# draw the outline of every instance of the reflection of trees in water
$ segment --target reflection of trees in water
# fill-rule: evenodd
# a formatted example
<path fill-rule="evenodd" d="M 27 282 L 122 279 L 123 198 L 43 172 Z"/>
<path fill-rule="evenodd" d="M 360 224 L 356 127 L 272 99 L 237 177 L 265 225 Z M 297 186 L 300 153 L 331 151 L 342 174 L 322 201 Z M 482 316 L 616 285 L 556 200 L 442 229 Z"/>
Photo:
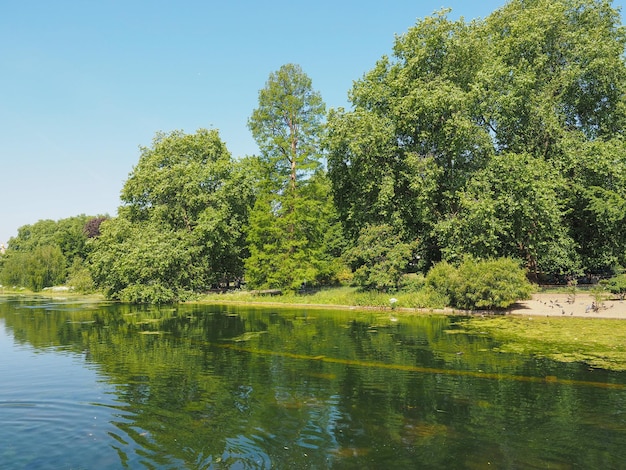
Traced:
<path fill-rule="evenodd" d="M 404 468 L 421 464 L 437 468 L 479 465 L 487 456 L 493 464 L 511 462 L 539 465 L 550 459 L 564 461 L 551 443 L 555 440 L 582 466 L 611 462 L 624 454 L 616 445 L 604 457 L 576 455 L 582 441 L 593 450 L 599 432 L 623 438 L 626 425 L 610 411 L 623 408 L 626 393 L 558 383 L 506 379 L 513 375 L 588 379 L 582 367 L 492 353 L 492 343 L 483 335 L 456 334 L 454 317 L 422 316 L 390 321 L 387 314 L 342 312 L 248 309 L 180 305 L 173 308 L 139 307 L 115 304 L 91 304 L 79 305 L 23 301 L 14 308 L 0 301 L 0 316 L 18 340 L 39 347 L 55 347 L 80 353 L 97 366 L 114 391 L 112 422 L 118 430 L 109 435 L 123 465 L 171 466 L 199 468 L 249 466 L 267 468 L 288 462 L 295 468 L 364 467 L 392 462 Z"/>

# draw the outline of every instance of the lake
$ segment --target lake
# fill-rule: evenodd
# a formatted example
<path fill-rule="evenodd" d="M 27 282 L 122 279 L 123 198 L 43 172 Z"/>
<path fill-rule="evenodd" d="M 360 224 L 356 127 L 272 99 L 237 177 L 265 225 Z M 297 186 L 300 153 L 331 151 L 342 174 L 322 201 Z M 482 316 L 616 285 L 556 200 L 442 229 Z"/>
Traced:
<path fill-rule="evenodd" d="M 526 469 L 611 469 L 626 468 L 626 373 L 594 369 L 579 363 L 561 363 L 525 355 L 500 353 L 489 335 L 462 333 L 464 318 L 437 315 L 395 316 L 390 312 L 193 305 L 150 307 L 101 302 L 23 297 L 0 297 L 0 468 L 15 469 L 406 469 Z"/>

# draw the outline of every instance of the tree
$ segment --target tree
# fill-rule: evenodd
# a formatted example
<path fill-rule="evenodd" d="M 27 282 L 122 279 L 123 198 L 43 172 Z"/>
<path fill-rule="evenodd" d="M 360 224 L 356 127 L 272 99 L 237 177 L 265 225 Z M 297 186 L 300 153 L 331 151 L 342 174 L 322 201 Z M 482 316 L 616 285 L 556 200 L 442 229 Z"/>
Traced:
<path fill-rule="evenodd" d="M 3 284 L 27 287 L 36 292 L 40 291 L 44 288 L 65 283 L 66 267 L 66 259 L 58 245 L 48 245 L 39 245 L 30 251 L 16 251 L 9 254 L 3 264 L 3 269 L 0 278 Z"/>
<path fill-rule="evenodd" d="M 243 273 L 243 260 L 246 255 L 244 228 L 247 223 L 248 210 L 253 201 L 252 186 L 245 164 L 234 162 L 216 130 L 201 130 L 189 135 L 179 131 L 157 134 L 151 148 L 142 148 L 140 158 L 125 184 L 121 196 L 123 202 L 117 219 L 103 222 L 100 226 L 100 236 L 94 242 L 95 250 L 91 258 L 94 268 L 94 280 L 110 297 L 139 302 L 167 302 L 187 297 L 190 293 L 203 291 L 213 286 L 239 279 Z"/>
<path fill-rule="evenodd" d="M 303 283 L 318 284 L 330 281 L 333 263 L 324 240 L 335 218 L 329 195 L 329 184 L 320 168 L 321 152 L 319 144 L 323 129 L 324 104 L 319 93 L 313 90 L 311 80 L 297 65 L 288 64 L 271 74 L 265 86 L 259 93 L 259 107 L 252 112 L 248 125 L 261 150 L 257 162 L 261 178 L 260 193 L 251 213 L 247 239 L 251 256 L 246 261 L 246 281 L 251 287 L 298 289 Z"/>
<path fill-rule="evenodd" d="M 566 149 L 562 160 L 563 172 L 566 176 L 567 186 L 563 196 L 568 209 L 564 217 L 578 248 L 582 262 L 588 272 L 603 273 L 613 271 L 616 266 L 626 266 L 626 232 L 623 228 L 626 224 L 626 144 L 620 136 L 611 138 L 586 141 L 578 137 L 573 137 L 563 145 Z"/>
<path fill-rule="evenodd" d="M 386 225 L 370 226 L 363 229 L 354 247 L 348 250 L 345 255 L 354 272 L 354 282 L 362 288 L 383 291 L 397 290 L 403 275 L 406 273 L 409 263 L 413 261 L 416 243 L 404 243 L 399 235 L 395 233 L 393 227 Z"/>
<path fill-rule="evenodd" d="M 136 303 L 168 303 L 184 299 L 204 286 L 195 282 L 196 276 L 204 274 L 194 257 L 197 252 L 190 244 L 190 239 L 184 231 L 170 229 L 154 221 L 131 222 L 124 215 L 107 221 L 102 224 L 102 233 L 91 256 L 92 271 L 94 280 L 108 298 Z"/>
<path fill-rule="evenodd" d="M 86 223 L 83 230 L 87 238 L 97 238 L 100 234 L 100 224 L 109 218 L 105 216 L 100 216 L 91 219 Z"/>
<path fill-rule="evenodd" d="M 466 188 L 460 192 L 458 213 L 438 223 L 437 228 L 440 234 L 443 255 L 446 260 L 457 262 L 468 254 L 480 259 L 507 257 L 524 260 L 525 266 L 536 280 L 540 273 L 577 274 L 580 268 L 579 259 L 575 250 L 575 243 L 569 235 L 564 218 L 565 201 L 561 198 L 566 184 L 561 174 L 553 168 L 552 163 L 526 154 L 505 153 L 494 157 L 484 169 L 477 172 L 468 180 Z"/>
<path fill-rule="evenodd" d="M 422 20 L 395 41 L 392 57 L 383 57 L 370 72 L 354 84 L 350 97 L 354 109 L 333 111 L 329 117 L 326 147 L 335 203 L 347 235 L 356 240 L 363 227 L 390 223 L 405 241 L 419 239 L 424 268 L 437 261 L 469 251 L 478 256 L 514 256 L 524 258 L 531 269 L 576 270 L 601 270 L 625 259 L 626 241 L 623 237 L 623 172 L 625 158 L 621 143 L 626 121 L 626 69 L 624 58 L 626 35 L 617 11 L 605 0 L 513 0 L 482 21 L 449 21 L 446 10 Z M 505 189 L 498 189 L 502 177 L 513 206 L 504 206 Z M 535 180 L 523 177 L 526 170 Z M 554 209 L 542 202 L 553 201 Z M 505 213 L 517 220 L 506 220 Z"/>
<path fill-rule="evenodd" d="M 319 166 L 319 141 L 322 131 L 322 122 L 325 111 L 325 106 L 320 94 L 313 89 L 311 79 L 304 73 L 298 64 L 287 64 L 271 74 L 264 88 L 259 91 L 259 106 L 253 112 L 248 122 L 249 128 L 260 149 L 260 156 L 266 169 L 267 182 L 272 183 L 271 190 L 284 190 L 288 181 L 290 190 L 295 193 L 298 179 L 308 175 Z"/>
<path fill-rule="evenodd" d="M 58 220 L 41 220 L 33 224 L 24 225 L 18 229 L 18 235 L 10 240 L 9 247 L 6 252 L 4 262 L 0 274 L 0 278 L 7 284 L 28 287 L 37 291 L 47 287 L 64 283 L 70 267 L 84 264 L 90 250 L 87 241 L 87 237 L 83 230 L 85 224 L 91 217 L 80 215 Z"/>
<path fill-rule="evenodd" d="M 440 258 L 439 247 L 433 231 L 437 221 L 456 211 L 458 204 L 458 193 L 471 173 L 484 165 L 492 151 L 490 135 L 474 118 L 473 111 L 476 104 L 471 85 L 483 60 L 481 38 L 474 34 L 475 24 L 448 21 L 445 11 L 421 21 L 405 35 L 398 37 L 394 46 L 394 60 L 384 56 L 364 78 L 356 82 L 350 95 L 354 111 L 339 110 L 330 114 L 327 140 L 329 175 L 333 184 L 333 194 L 347 234 L 354 240 L 365 226 L 391 223 L 407 242 L 419 239 L 422 259 L 428 264 Z"/>

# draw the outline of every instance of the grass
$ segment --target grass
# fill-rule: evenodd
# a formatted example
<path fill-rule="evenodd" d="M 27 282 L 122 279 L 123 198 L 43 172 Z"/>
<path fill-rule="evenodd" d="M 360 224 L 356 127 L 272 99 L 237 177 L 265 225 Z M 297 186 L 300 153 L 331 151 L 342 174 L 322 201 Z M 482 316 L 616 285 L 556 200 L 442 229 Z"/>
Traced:
<path fill-rule="evenodd" d="M 345 286 L 325 289 L 309 294 L 288 293 L 273 296 L 256 294 L 245 291 L 237 291 L 220 294 L 210 294 L 201 296 L 198 300 L 204 302 L 226 303 L 230 302 L 253 303 L 295 304 L 306 305 L 349 306 L 376 307 L 381 308 L 410 308 L 421 308 L 438 309 L 444 307 L 443 299 L 428 289 L 424 289 L 414 292 L 383 293 L 370 291 L 361 291 L 356 288 Z M 397 302 L 389 302 L 393 298 Z"/>

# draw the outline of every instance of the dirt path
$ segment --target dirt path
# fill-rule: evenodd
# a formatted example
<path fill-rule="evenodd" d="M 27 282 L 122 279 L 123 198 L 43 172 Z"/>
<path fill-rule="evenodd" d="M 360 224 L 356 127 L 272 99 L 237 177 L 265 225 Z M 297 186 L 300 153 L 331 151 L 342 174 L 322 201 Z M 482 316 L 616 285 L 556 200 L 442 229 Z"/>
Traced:
<path fill-rule="evenodd" d="M 531 300 L 521 301 L 513 305 L 508 312 L 512 315 L 566 316 L 570 316 L 596 318 L 605 318 L 626 319 L 626 301 L 622 300 L 605 300 L 598 311 L 594 311 L 592 307 L 594 300 L 593 296 L 589 294 L 579 293 L 572 299 L 568 294 L 560 293 L 542 293 L 533 295 Z"/>

